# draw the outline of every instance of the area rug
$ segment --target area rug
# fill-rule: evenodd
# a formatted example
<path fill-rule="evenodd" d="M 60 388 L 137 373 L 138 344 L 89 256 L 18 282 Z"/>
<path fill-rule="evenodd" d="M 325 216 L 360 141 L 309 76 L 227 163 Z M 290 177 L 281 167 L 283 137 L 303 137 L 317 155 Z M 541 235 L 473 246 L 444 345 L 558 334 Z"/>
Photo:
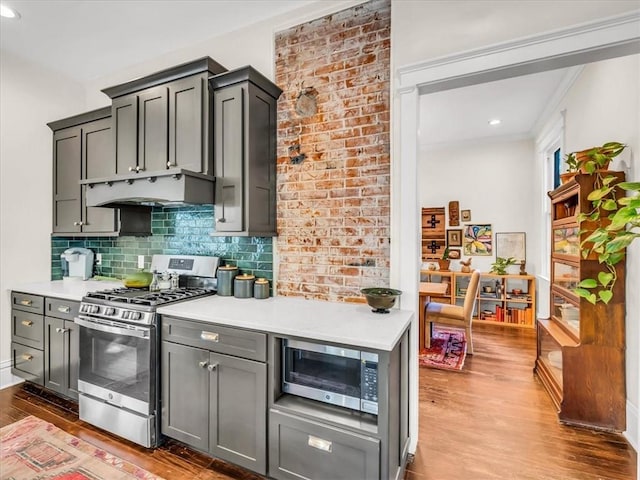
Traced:
<path fill-rule="evenodd" d="M 432 335 L 430 348 L 424 349 L 419 353 L 419 365 L 422 366 L 450 370 L 462 370 L 466 354 L 466 343 L 465 332 L 463 329 L 449 328 L 434 326 Z"/>
<path fill-rule="evenodd" d="M 134 479 L 147 480 L 163 480 L 153 474 L 92 445 L 63 431 L 51 424 L 33 416 L 30 416 L 0 429 L 0 479 L 5 480 L 130 480 Z"/>

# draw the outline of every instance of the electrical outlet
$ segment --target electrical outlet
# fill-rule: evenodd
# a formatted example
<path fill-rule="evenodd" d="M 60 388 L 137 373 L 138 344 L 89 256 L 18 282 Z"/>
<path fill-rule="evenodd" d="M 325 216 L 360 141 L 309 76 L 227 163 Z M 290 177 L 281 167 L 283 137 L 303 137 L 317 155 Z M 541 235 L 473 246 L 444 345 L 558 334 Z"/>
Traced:
<path fill-rule="evenodd" d="M 102 264 L 102 254 L 100 253 L 96 253 L 96 265 L 98 266 Z"/>
<path fill-rule="evenodd" d="M 145 256 L 143 255 L 138 255 L 138 268 L 143 269 L 144 267 L 145 260 Z"/>

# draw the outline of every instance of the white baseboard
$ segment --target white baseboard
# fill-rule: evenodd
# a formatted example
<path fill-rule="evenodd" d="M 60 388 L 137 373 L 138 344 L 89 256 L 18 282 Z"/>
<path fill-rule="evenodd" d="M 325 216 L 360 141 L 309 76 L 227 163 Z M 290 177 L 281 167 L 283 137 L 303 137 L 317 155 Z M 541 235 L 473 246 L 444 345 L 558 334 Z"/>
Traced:
<path fill-rule="evenodd" d="M 639 435 L 640 421 L 638 409 L 637 407 L 628 401 L 626 403 L 626 430 L 623 434 L 628 441 L 637 453 L 639 451 L 638 447 L 640 446 Z"/>
<path fill-rule="evenodd" d="M 1 362 L 0 363 L 0 389 L 2 389 L 24 382 L 24 379 L 14 376 L 11 372 L 11 360 L 6 360 Z"/>

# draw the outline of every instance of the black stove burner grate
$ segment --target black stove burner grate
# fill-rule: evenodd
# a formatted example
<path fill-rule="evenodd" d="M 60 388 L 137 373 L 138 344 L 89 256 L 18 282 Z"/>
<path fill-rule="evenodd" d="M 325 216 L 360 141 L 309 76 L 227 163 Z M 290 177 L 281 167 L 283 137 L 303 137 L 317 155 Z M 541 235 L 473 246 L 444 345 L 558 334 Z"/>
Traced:
<path fill-rule="evenodd" d="M 184 300 L 215 293 L 215 290 L 211 288 L 180 288 L 167 290 L 163 290 L 156 292 L 150 292 L 146 290 L 127 288 L 121 288 L 92 292 L 88 293 L 84 298 L 101 300 L 116 303 L 122 303 L 154 307 L 162 304 Z"/>

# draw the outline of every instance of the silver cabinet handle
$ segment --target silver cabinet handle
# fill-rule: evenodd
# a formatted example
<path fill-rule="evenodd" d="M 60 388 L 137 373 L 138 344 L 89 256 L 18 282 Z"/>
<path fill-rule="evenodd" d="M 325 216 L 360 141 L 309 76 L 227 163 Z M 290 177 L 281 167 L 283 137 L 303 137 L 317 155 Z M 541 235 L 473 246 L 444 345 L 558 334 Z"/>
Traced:
<path fill-rule="evenodd" d="M 70 306 L 65 305 L 61 305 L 57 307 L 57 309 L 58 311 L 64 313 L 69 313 L 71 310 Z"/>
<path fill-rule="evenodd" d="M 33 358 L 33 356 L 28 354 L 23 354 L 22 356 L 23 360 L 27 361 L 31 361 Z"/>
<path fill-rule="evenodd" d="M 311 447 L 328 452 L 332 452 L 332 442 L 324 439 L 310 435 L 308 437 L 308 445 Z"/>
<path fill-rule="evenodd" d="M 24 326 L 29 327 L 33 325 L 33 322 L 31 321 L 24 320 L 20 322 Z"/>
<path fill-rule="evenodd" d="M 58 328 L 60 327 L 56 328 L 56 332 L 59 333 L 64 333 L 69 330 L 68 329 L 62 328 Z"/>
<path fill-rule="evenodd" d="M 172 161 L 168 161 L 167 163 L 167 167 L 170 168 L 173 166 L 176 166 L 170 162 Z"/>
<path fill-rule="evenodd" d="M 217 218 L 216 221 L 218 223 L 225 223 L 226 221 L 226 219 L 224 218 Z"/>
<path fill-rule="evenodd" d="M 208 364 L 208 361 L 202 361 L 198 363 L 199 367 L 204 368 L 206 368 Z"/>
<path fill-rule="evenodd" d="M 136 171 L 135 167 L 130 166 L 128 169 L 131 173 L 132 172 Z"/>
<path fill-rule="evenodd" d="M 32 306 L 32 302 L 33 303 L 31 300 L 21 300 L 20 303 L 21 305 L 26 306 Z"/>
<path fill-rule="evenodd" d="M 218 365 L 219 364 L 211 364 L 207 366 L 208 370 L 211 371 L 215 371 Z"/>
<path fill-rule="evenodd" d="M 74 226 L 80 226 L 84 225 L 84 222 L 80 221 L 76 221 L 75 223 L 74 221 Z"/>
<path fill-rule="evenodd" d="M 202 331 L 200 337 L 204 340 L 215 342 L 217 343 L 219 340 L 219 334 L 214 332 Z"/>

